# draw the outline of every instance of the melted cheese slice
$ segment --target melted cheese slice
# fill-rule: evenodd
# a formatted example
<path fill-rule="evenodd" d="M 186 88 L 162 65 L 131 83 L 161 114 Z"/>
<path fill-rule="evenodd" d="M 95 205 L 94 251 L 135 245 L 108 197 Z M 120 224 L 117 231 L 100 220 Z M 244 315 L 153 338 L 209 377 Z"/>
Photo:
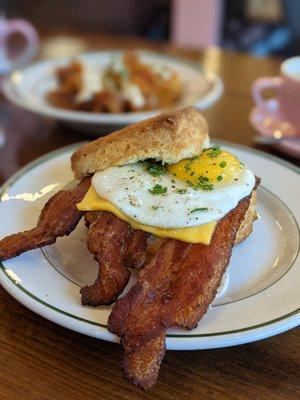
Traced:
<path fill-rule="evenodd" d="M 90 188 L 81 202 L 77 204 L 78 211 L 108 211 L 129 224 L 133 229 L 148 232 L 156 236 L 164 238 L 171 238 L 190 243 L 200 243 L 208 245 L 209 244 L 216 225 L 216 221 L 194 227 L 175 229 L 169 229 L 154 227 L 142 224 L 133 220 L 120 211 L 118 208 L 108 201 L 101 198 L 100 197 L 92 186 Z"/>

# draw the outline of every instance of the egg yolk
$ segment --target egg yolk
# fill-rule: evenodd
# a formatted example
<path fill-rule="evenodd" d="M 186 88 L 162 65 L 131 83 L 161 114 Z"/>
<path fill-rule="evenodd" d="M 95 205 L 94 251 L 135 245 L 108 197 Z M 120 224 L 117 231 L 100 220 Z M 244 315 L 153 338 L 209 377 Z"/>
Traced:
<path fill-rule="evenodd" d="M 223 150 L 218 147 L 213 147 L 205 150 L 198 156 L 190 159 L 182 160 L 176 164 L 170 165 L 167 167 L 169 172 L 176 178 L 186 182 L 192 186 L 205 185 L 208 190 L 215 184 L 225 183 L 229 184 L 232 183 L 239 178 L 244 167 L 237 158 L 227 151 Z"/>

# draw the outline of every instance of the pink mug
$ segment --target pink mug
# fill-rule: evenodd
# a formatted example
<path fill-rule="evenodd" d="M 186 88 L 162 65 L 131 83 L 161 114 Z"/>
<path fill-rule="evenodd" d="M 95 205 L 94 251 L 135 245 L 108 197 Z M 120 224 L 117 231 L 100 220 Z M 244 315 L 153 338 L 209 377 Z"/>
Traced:
<path fill-rule="evenodd" d="M 8 20 L 0 15 L 0 76 L 5 74 L 22 65 L 30 61 L 36 53 L 38 48 L 38 36 L 36 31 L 32 25 L 28 22 L 24 20 L 20 19 L 12 19 Z M 26 45 L 24 49 L 18 54 L 12 58 L 9 57 L 9 37 L 16 33 L 24 37 L 26 41 Z"/>
<path fill-rule="evenodd" d="M 286 60 L 281 64 L 280 71 L 280 76 L 276 77 L 263 77 L 255 81 L 252 87 L 252 95 L 255 102 L 259 108 L 268 113 L 278 117 L 278 111 L 271 110 L 263 97 L 262 92 L 266 89 L 273 89 L 276 91 L 281 115 L 289 122 L 293 124 L 295 127 L 300 129 L 300 55 Z"/>

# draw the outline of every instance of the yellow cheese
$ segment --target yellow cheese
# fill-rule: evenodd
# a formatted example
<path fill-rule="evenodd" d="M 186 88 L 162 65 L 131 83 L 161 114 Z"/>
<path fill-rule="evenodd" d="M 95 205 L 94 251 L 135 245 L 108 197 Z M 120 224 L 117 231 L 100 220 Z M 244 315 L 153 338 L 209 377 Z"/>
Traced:
<path fill-rule="evenodd" d="M 77 204 L 78 211 L 108 211 L 129 224 L 133 229 L 148 232 L 156 236 L 164 238 L 171 238 L 190 243 L 202 243 L 207 245 L 209 244 L 216 225 L 216 221 L 211 222 L 206 224 L 194 227 L 174 229 L 167 229 L 145 225 L 139 223 L 133 220 L 124 214 L 110 202 L 99 197 L 92 185 L 81 202 Z"/>

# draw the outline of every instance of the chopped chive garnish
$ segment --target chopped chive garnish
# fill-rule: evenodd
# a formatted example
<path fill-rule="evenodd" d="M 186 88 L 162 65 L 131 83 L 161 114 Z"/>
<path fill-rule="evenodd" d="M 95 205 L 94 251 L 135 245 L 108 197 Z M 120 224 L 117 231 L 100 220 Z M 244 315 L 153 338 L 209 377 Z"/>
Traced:
<path fill-rule="evenodd" d="M 189 181 L 191 180 L 186 180 L 186 183 L 190 186 L 194 186 L 193 182 Z"/>
<path fill-rule="evenodd" d="M 219 165 L 221 168 L 225 168 L 227 164 L 225 161 L 222 161 Z"/>
<path fill-rule="evenodd" d="M 187 193 L 187 190 L 185 189 L 179 189 L 175 191 L 177 192 L 175 193 L 183 194 Z"/>
<path fill-rule="evenodd" d="M 148 161 L 150 162 L 145 162 L 146 168 L 147 171 L 153 176 L 160 176 L 166 173 L 166 167 L 160 163 L 156 162 L 152 162 Z"/>
<path fill-rule="evenodd" d="M 201 184 L 203 185 L 199 185 L 200 189 L 207 191 L 212 191 L 214 187 L 212 184 Z"/>
<path fill-rule="evenodd" d="M 221 175 L 220 174 L 217 178 L 217 179 L 219 182 L 223 180 L 223 176 Z"/>
<path fill-rule="evenodd" d="M 151 189 L 148 189 L 150 190 L 148 191 L 154 195 L 162 195 L 166 193 L 167 191 L 167 187 L 162 187 L 161 185 L 157 184 Z"/>
<path fill-rule="evenodd" d="M 205 176 L 201 175 L 198 179 L 198 180 L 200 183 L 204 183 L 209 182 L 209 178 Z"/>
<path fill-rule="evenodd" d="M 202 207 L 200 208 L 196 208 L 190 211 L 190 213 L 192 213 L 200 211 L 208 211 L 208 208 L 206 207 Z"/>
<path fill-rule="evenodd" d="M 193 170 L 190 174 L 190 176 L 193 176 L 195 173 Z"/>
<path fill-rule="evenodd" d="M 219 146 L 215 146 L 206 150 L 207 152 L 208 150 L 208 156 L 212 158 L 216 158 L 218 156 L 222 153 L 222 151 Z"/>
<path fill-rule="evenodd" d="M 155 210 L 159 210 L 157 209 L 161 207 L 159 206 L 154 206 L 153 204 L 152 209 Z"/>
<path fill-rule="evenodd" d="M 200 181 L 198 185 L 195 187 L 198 189 L 200 189 L 208 191 L 212 191 L 214 187 L 211 183 L 204 182 L 202 181 L 203 182 Z"/>

